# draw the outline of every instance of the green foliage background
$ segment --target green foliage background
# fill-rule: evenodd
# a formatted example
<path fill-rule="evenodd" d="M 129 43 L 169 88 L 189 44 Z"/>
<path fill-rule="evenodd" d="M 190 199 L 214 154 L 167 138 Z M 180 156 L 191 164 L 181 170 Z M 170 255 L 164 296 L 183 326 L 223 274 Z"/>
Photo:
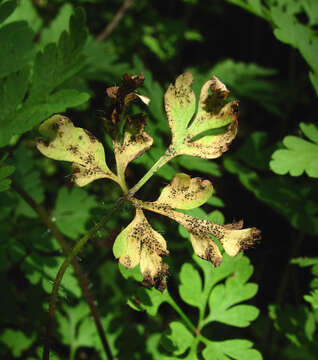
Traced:
<path fill-rule="evenodd" d="M 128 271 L 117 264 L 112 255 L 112 246 L 115 238 L 130 221 L 134 209 L 125 207 L 91 240 L 78 259 L 88 278 L 112 352 L 117 359 L 169 359 L 256 360 L 260 359 L 313 360 L 317 358 L 318 286 L 317 238 L 318 234 L 318 136 L 317 113 L 318 75 L 318 4 L 316 0 L 233 0 L 223 1 L 177 0 L 166 2 L 136 1 L 104 43 L 94 41 L 122 5 L 120 0 L 49 0 L 0 1 L 0 262 L 1 310 L 0 359 L 41 359 L 49 295 L 59 267 L 64 258 L 60 245 L 35 212 L 17 193 L 11 183 L 18 184 L 38 203 L 46 208 L 52 220 L 72 245 L 107 212 L 121 195 L 119 187 L 110 181 L 100 180 L 84 188 L 75 188 L 70 181 L 70 165 L 45 158 L 34 148 L 38 125 L 54 113 L 65 113 L 78 126 L 88 129 L 108 146 L 108 165 L 112 162 L 110 143 L 101 121 L 109 106 L 105 98 L 105 88 L 119 83 L 124 73 L 134 74 L 145 72 L 145 84 L 140 93 L 152 98 L 149 106 L 147 131 L 154 139 L 153 147 L 127 168 L 127 180 L 131 187 L 162 154 L 169 143 L 169 133 L 163 105 L 163 95 L 168 85 L 182 72 L 189 70 L 194 74 L 196 95 L 204 82 L 214 74 L 227 85 L 233 98 L 240 100 L 239 135 L 223 158 L 214 161 L 181 157 L 164 166 L 138 194 L 142 199 L 154 200 L 163 186 L 180 170 L 213 181 L 216 192 L 203 207 L 188 213 L 220 223 L 244 219 L 246 226 L 255 226 L 262 230 L 263 242 L 235 258 L 226 257 L 220 267 L 213 269 L 210 264 L 193 255 L 185 230 L 158 216 L 148 216 L 152 226 L 166 238 L 170 250 L 168 288 L 164 293 L 139 287 L 139 271 Z M 60 288 L 52 359 L 107 359 L 73 270 L 70 266 Z"/>

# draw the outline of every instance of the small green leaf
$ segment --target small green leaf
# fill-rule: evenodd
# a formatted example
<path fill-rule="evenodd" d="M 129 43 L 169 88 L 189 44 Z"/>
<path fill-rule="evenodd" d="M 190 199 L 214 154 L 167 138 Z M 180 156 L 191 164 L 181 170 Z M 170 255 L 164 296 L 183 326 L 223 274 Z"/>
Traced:
<path fill-rule="evenodd" d="M 262 356 L 257 350 L 253 349 L 253 343 L 247 340 L 241 339 L 237 339 L 233 340 L 230 340 L 214 342 L 209 342 L 206 348 L 202 352 L 204 359 L 209 360 L 211 359 L 216 360 L 229 360 L 233 359 L 238 360 L 262 360 Z"/>
<path fill-rule="evenodd" d="M 34 153 L 29 149 L 21 146 L 13 154 L 13 163 L 15 166 L 16 170 L 13 176 L 15 180 L 29 195 L 36 202 L 40 204 L 44 201 L 45 196 L 44 191 L 44 186 L 41 178 L 41 174 L 39 170 L 36 165 L 34 157 Z M 32 218 L 37 218 L 38 214 L 30 206 L 20 195 L 16 194 L 18 201 L 14 209 L 16 215 L 21 215 Z"/>
<path fill-rule="evenodd" d="M 256 284 L 250 283 L 246 283 L 252 274 L 254 268 L 250 264 L 247 258 L 242 258 L 237 264 L 234 270 L 233 276 L 228 278 L 225 283 L 225 285 L 221 284 L 214 287 L 209 298 L 209 302 L 210 314 L 204 319 L 204 324 L 214 321 L 218 321 L 232 326 L 245 327 L 249 325 L 251 321 L 255 320 L 259 313 L 258 309 L 250 305 L 235 305 L 255 296 L 258 288 Z"/>
<path fill-rule="evenodd" d="M 310 293 L 310 295 L 305 295 L 304 298 L 306 301 L 310 303 L 313 309 L 316 310 L 318 309 L 318 288 Z"/>
<path fill-rule="evenodd" d="M 16 8 L 16 3 L 13 1 L 7 1 L 5 2 L 0 4 L 0 24 L 6 20 L 12 13 Z"/>
<path fill-rule="evenodd" d="M 204 180 L 200 178 L 191 178 L 187 174 L 180 173 L 176 174 L 170 184 L 163 189 L 160 196 L 155 202 L 168 205 L 173 208 L 182 209 L 192 209 L 200 206 L 206 202 L 212 194 L 213 190 L 213 186 L 209 180 Z"/>
<path fill-rule="evenodd" d="M 204 173 L 205 175 L 209 174 L 215 177 L 218 177 L 222 175 L 221 170 L 220 172 L 220 167 L 217 163 L 213 162 L 207 161 L 204 159 L 180 155 L 177 159 L 178 164 L 182 166 L 184 168 L 188 170 L 192 170 Z"/>
<path fill-rule="evenodd" d="M 72 239 L 77 239 L 82 234 L 86 233 L 86 225 L 91 216 L 90 211 L 95 207 L 97 207 L 98 203 L 96 199 L 93 195 L 87 193 L 84 189 L 74 188 L 69 191 L 65 187 L 61 187 L 58 193 L 53 218 L 61 232 Z"/>
<path fill-rule="evenodd" d="M 305 172 L 306 172 L 308 176 L 316 178 L 318 177 L 318 127 L 313 124 L 306 124 L 302 123 L 300 127 L 307 137 L 316 143 L 312 143 L 296 136 L 288 136 L 283 139 L 283 143 L 287 149 L 276 150 L 272 155 L 272 159 L 270 162 L 271 169 L 276 173 L 282 175 L 289 173 L 293 176 L 299 176 Z"/>
<path fill-rule="evenodd" d="M 41 46 L 44 46 L 50 43 L 58 42 L 59 39 L 63 31 L 67 31 L 69 27 L 69 23 L 70 19 L 74 12 L 72 4 L 66 3 L 60 8 L 58 13 L 56 17 L 51 21 L 48 27 L 44 28 L 42 32 L 41 31 L 40 42 Z"/>
<path fill-rule="evenodd" d="M 202 282 L 201 277 L 197 269 L 195 269 L 193 265 L 188 263 L 186 263 L 181 267 L 180 278 L 181 283 L 179 287 L 180 296 L 187 304 L 201 308 L 202 303 L 203 299 L 202 298 Z"/>
<path fill-rule="evenodd" d="M 74 182 L 79 186 L 83 186 L 97 179 L 104 178 L 108 178 L 117 181 L 117 177 L 112 173 L 106 164 L 105 159 L 105 155 L 103 146 L 91 133 L 84 129 L 75 127 L 71 121 L 66 117 L 59 115 L 55 115 L 48 119 L 40 126 L 39 131 L 49 142 L 39 139 L 37 142 L 37 148 L 43 155 L 56 160 L 62 160 L 72 162 L 73 178 Z"/>
<path fill-rule="evenodd" d="M 148 286 L 155 286 L 161 290 L 162 290 L 166 287 L 164 278 L 167 272 L 167 267 L 162 260 L 162 256 L 166 256 L 169 252 L 167 251 L 165 239 L 151 227 L 141 209 L 136 209 L 136 215 L 134 219 L 116 238 L 113 248 L 113 252 L 116 258 L 119 258 L 120 263 L 127 268 L 133 268 L 140 263 L 140 268 L 144 278 L 144 284 Z"/>
<path fill-rule="evenodd" d="M 85 25 L 85 15 L 82 9 L 76 9 L 70 20 L 69 31 L 62 33 L 57 44 L 53 43 L 48 44 L 43 50 L 38 52 L 30 70 L 26 69 L 32 59 L 33 53 L 33 34 L 29 35 L 31 31 L 24 22 L 13 22 L 1 28 L 0 33 L 5 37 L 0 42 L 10 54 L 5 57 L 6 61 L 1 63 L 4 67 L 0 72 L 19 71 L 24 74 L 19 76 L 13 73 L 4 82 L 9 82 L 10 87 L 0 86 L 0 102 L 2 99 L 5 105 L 0 107 L 4 110 L 0 116 L 1 131 L 0 136 L 0 147 L 9 144 L 12 136 L 25 133 L 53 114 L 85 103 L 90 97 L 88 93 L 73 89 L 65 88 L 65 82 L 78 74 L 85 64 L 83 52 L 87 36 L 87 29 Z M 14 43 L 12 37 L 20 37 L 21 44 Z M 20 84 L 14 82 L 15 76 Z M 7 98 L 1 96 L 3 91 Z M 10 35 L 6 33 L 10 29 Z M 14 30 L 20 30 L 13 34 Z M 14 49 L 9 48 L 14 45 Z"/>
<path fill-rule="evenodd" d="M 293 264 L 297 264 L 301 267 L 306 267 L 316 265 L 318 265 L 318 257 L 308 257 L 310 258 L 305 257 L 303 258 L 295 258 L 291 260 L 292 265 Z"/>
<path fill-rule="evenodd" d="M 28 349 L 35 340 L 35 336 L 34 335 L 30 337 L 26 336 L 24 332 L 11 329 L 6 329 L 0 336 L 0 341 L 5 344 L 11 349 L 12 353 L 15 358 L 21 357 L 23 351 Z"/>
<path fill-rule="evenodd" d="M 11 180 L 7 178 L 15 171 L 15 168 L 16 167 L 7 165 L 7 166 L 0 167 L 0 192 L 3 191 L 7 190 L 10 188 Z"/>
<path fill-rule="evenodd" d="M 162 344 L 165 347 L 167 347 L 167 350 L 172 350 L 173 355 L 181 355 L 190 347 L 192 342 L 193 342 L 194 338 L 190 331 L 181 323 L 176 321 L 174 321 L 169 324 L 171 330 L 171 334 L 165 334 Z"/>
<path fill-rule="evenodd" d="M 32 0 L 22 0 L 18 2 L 18 5 L 15 10 L 13 14 L 7 19 L 6 23 L 10 23 L 18 21 L 26 21 L 28 24 L 32 29 L 35 34 L 37 34 L 41 28 L 43 24 L 43 20 L 42 18 L 38 13 L 36 9 L 37 8 L 35 4 L 34 4 Z"/>
<path fill-rule="evenodd" d="M 168 290 L 166 289 L 162 292 L 161 292 L 154 288 L 150 288 L 152 289 L 138 289 L 136 298 L 138 305 L 138 309 L 145 311 L 151 316 L 155 316 L 158 312 L 159 307 L 165 302 L 169 303 L 170 299 L 170 296 Z"/>
<path fill-rule="evenodd" d="M 82 301 L 78 305 L 74 306 L 70 306 L 66 305 L 63 306 L 63 313 L 57 313 L 58 331 L 62 336 L 61 337 L 63 344 L 71 346 L 71 351 L 75 353 L 78 347 L 83 346 L 91 346 L 91 339 L 89 335 L 95 334 L 87 332 L 84 336 L 83 332 L 84 328 L 80 327 L 87 318 L 90 312 L 88 307 L 86 303 Z"/>
<path fill-rule="evenodd" d="M 32 58 L 34 54 L 34 45 L 33 40 L 34 36 L 33 32 L 30 28 L 26 22 L 19 21 L 4 25 L 0 29 L 0 51 L 1 55 L 0 70 L 0 78 L 6 77 L 9 74 L 23 69 Z"/>

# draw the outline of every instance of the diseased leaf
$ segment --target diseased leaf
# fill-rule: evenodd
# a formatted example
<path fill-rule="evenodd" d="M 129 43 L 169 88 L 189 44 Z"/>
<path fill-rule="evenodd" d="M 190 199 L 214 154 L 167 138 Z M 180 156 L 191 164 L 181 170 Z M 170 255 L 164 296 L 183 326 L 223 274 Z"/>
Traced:
<path fill-rule="evenodd" d="M 47 120 L 40 126 L 39 131 L 47 140 L 38 139 L 37 144 L 37 148 L 43 155 L 56 160 L 62 160 L 72 162 L 73 180 L 78 186 L 83 186 L 97 179 L 104 178 L 108 178 L 117 181 L 117 177 L 111 171 L 106 164 L 105 159 L 105 155 L 103 146 L 91 133 L 84 129 L 76 127 L 73 124 L 68 118 L 60 115 L 55 115 Z"/>
<path fill-rule="evenodd" d="M 306 172 L 308 176 L 316 178 L 318 177 L 318 127 L 314 124 L 307 124 L 301 123 L 300 127 L 306 136 L 315 143 L 310 142 L 301 138 L 294 136 L 288 136 L 283 139 L 283 143 L 287 149 L 276 150 L 272 155 L 272 159 L 270 162 L 271 169 L 276 173 L 282 175 L 289 173 L 293 176 L 299 176 L 305 172 Z"/>
<path fill-rule="evenodd" d="M 225 251 L 231 256 L 235 256 L 242 250 L 253 244 L 260 239 L 260 231 L 255 228 L 242 229 L 243 223 L 242 221 L 233 224 L 221 225 L 215 224 L 205 219 L 199 219 L 183 213 L 175 211 L 169 206 L 155 202 L 145 202 L 135 199 L 133 201 L 135 206 L 161 214 L 174 220 L 180 224 L 190 233 L 193 246 L 198 256 L 210 261 L 216 266 L 220 265 L 222 260 L 222 256 L 217 246 L 213 240 L 209 235 L 210 234 L 219 239 L 223 246 Z"/>
<path fill-rule="evenodd" d="M 138 115 L 133 117 L 128 117 L 125 124 L 124 132 L 123 143 L 117 141 L 113 141 L 113 145 L 116 159 L 117 168 L 117 172 L 118 176 L 124 179 L 125 175 L 125 171 L 128 164 L 135 159 L 140 156 L 152 146 L 153 140 L 151 136 L 144 131 L 146 124 L 146 120 L 144 115 Z"/>
<path fill-rule="evenodd" d="M 195 110 L 195 97 L 194 93 L 191 88 L 193 82 L 193 78 L 191 73 L 187 72 L 187 73 L 181 75 L 175 80 L 175 85 L 171 84 L 165 94 L 165 107 L 169 123 L 172 133 L 172 143 L 177 146 L 182 144 L 186 136 L 186 131 L 187 127 L 191 120 L 194 114 Z"/>
<path fill-rule="evenodd" d="M 115 86 L 107 88 L 106 91 L 107 96 L 113 101 L 113 108 L 112 113 L 110 119 L 104 118 L 106 127 L 111 128 L 115 127 L 114 131 L 110 134 L 115 140 L 117 136 L 119 131 L 118 123 L 119 125 L 122 120 L 121 116 L 128 105 L 136 99 L 140 99 L 144 102 L 148 103 L 148 98 L 139 95 L 134 91 L 139 87 L 141 87 L 144 81 L 144 77 L 143 73 L 139 73 L 141 74 L 131 76 L 127 74 L 124 75 L 122 84 L 119 86 Z"/>
<path fill-rule="evenodd" d="M 136 266 L 140 263 L 140 268 L 144 278 L 144 285 L 149 286 L 154 286 L 162 291 L 163 291 L 166 285 L 164 279 L 166 275 L 168 267 L 162 261 L 162 256 L 168 255 L 165 239 L 151 227 L 141 209 L 136 209 L 136 215 L 133 221 L 120 233 L 116 239 L 113 249 L 115 257 L 118 258 L 120 263 L 127 268 L 132 268 Z"/>
<path fill-rule="evenodd" d="M 197 113 L 192 121 L 195 110 L 195 95 L 191 88 L 193 80 L 191 73 L 189 72 L 178 77 L 174 85 L 170 85 L 165 95 L 165 106 L 168 119 L 172 132 L 172 143 L 169 149 L 171 156 L 184 155 L 188 155 L 211 159 L 219 157 L 227 150 L 229 145 L 235 137 L 237 132 L 238 105 L 238 101 L 233 101 L 224 106 L 223 105 L 229 94 L 229 92 L 224 84 L 215 76 L 205 83 L 201 90 Z M 208 94 L 210 89 L 213 94 Z"/>
<path fill-rule="evenodd" d="M 205 203 L 209 199 L 212 194 L 213 190 L 213 186 L 209 180 L 204 180 L 200 178 L 191 178 L 187 174 L 180 173 L 176 174 L 171 183 L 163 189 L 160 196 L 156 201 L 156 203 L 171 206 L 172 208 L 185 209 L 190 209 L 198 207 Z"/>

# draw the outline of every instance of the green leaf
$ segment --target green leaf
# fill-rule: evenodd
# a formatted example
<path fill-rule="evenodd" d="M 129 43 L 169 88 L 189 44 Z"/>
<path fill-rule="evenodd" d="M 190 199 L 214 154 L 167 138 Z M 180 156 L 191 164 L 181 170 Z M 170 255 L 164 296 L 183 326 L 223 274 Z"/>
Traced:
<path fill-rule="evenodd" d="M 291 259 L 291 263 L 293 264 L 297 264 L 301 267 L 306 267 L 316 265 L 318 265 L 318 258 L 310 257 L 309 258 L 305 257 L 306 258 L 297 258 Z"/>
<path fill-rule="evenodd" d="M 313 309 L 316 310 L 318 309 L 318 288 L 310 293 L 310 295 L 305 295 L 304 298 L 306 301 L 310 303 Z"/>
<path fill-rule="evenodd" d="M 24 272 L 25 276 L 32 285 L 40 284 L 44 291 L 49 295 L 52 291 L 53 285 L 59 269 L 64 261 L 65 257 L 60 255 L 56 256 L 43 256 L 42 252 L 52 251 L 53 252 L 60 252 L 60 246 L 55 238 L 47 238 L 43 239 L 43 229 L 34 228 L 31 231 L 24 235 L 24 240 L 29 241 L 30 245 L 33 240 L 32 248 L 32 252 L 23 248 L 23 261 L 20 268 Z M 79 298 L 81 294 L 81 290 L 79 286 L 78 281 L 75 276 L 73 268 L 69 266 L 62 280 L 61 286 L 59 289 L 59 296 L 63 297 L 68 297 L 71 295 Z M 38 240 L 36 243 L 34 239 Z"/>
<path fill-rule="evenodd" d="M 287 149 L 276 150 L 272 155 L 272 159 L 270 162 L 271 169 L 276 173 L 282 175 L 289 173 L 293 176 L 299 176 L 305 172 L 306 172 L 308 176 L 316 178 L 318 177 L 318 127 L 313 124 L 307 125 L 301 122 L 300 126 L 303 131 L 314 143 L 295 136 L 288 136 L 283 139 L 283 143 Z"/>
<path fill-rule="evenodd" d="M 181 298 L 188 304 L 194 306 L 201 308 L 204 301 L 202 297 L 202 282 L 201 277 L 197 269 L 195 269 L 193 265 L 187 263 L 182 266 L 180 274 L 180 282 L 179 290 Z"/>
<path fill-rule="evenodd" d="M 210 174 L 210 175 L 218 177 L 222 175 L 220 168 L 218 164 L 214 162 L 208 162 L 204 159 L 197 158 L 186 156 L 178 156 L 177 161 L 179 165 L 186 169 L 201 172 L 205 174 Z"/>
<path fill-rule="evenodd" d="M 140 262 L 140 269 L 144 278 L 144 284 L 150 286 L 155 286 L 161 290 L 165 289 L 165 278 L 167 271 L 167 266 L 162 262 L 162 257 L 168 255 L 165 239 L 151 227 L 144 215 L 142 210 L 136 208 L 136 214 L 134 219 L 116 238 L 113 248 L 113 252 L 116 258 L 119 258 L 120 263 L 127 268 L 135 268 Z"/>
<path fill-rule="evenodd" d="M 35 336 L 34 335 L 30 337 L 25 335 L 26 334 L 21 331 L 10 329 L 6 329 L 0 336 L 0 341 L 10 348 L 14 357 L 17 358 L 21 356 L 23 351 L 28 349 L 35 340 Z"/>
<path fill-rule="evenodd" d="M 36 10 L 32 0 L 20 0 L 18 3 L 16 8 L 13 14 L 7 19 L 6 23 L 10 23 L 18 21 L 27 21 L 28 25 L 31 27 L 35 34 L 36 33 L 40 30 L 40 29 L 42 25 L 43 21 L 42 19 Z"/>
<path fill-rule="evenodd" d="M 12 175 L 12 174 L 15 170 L 15 168 L 14 166 L 6 165 L 1 167 L 0 168 L 0 192 L 3 191 L 7 190 L 10 188 L 11 180 L 7 178 Z M 5 157 L 3 157 L 0 161 L 0 167 L 1 165 L 1 164 L 5 159 Z"/>
<path fill-rule="evenodd" d="M 60 115 L 55 115 L 47 120 L 40 126 L 39 131 L 49 142 L 46 142 L 41 139 L 37 141 L 37 148 L 41 153 L 50 158 L 57 160 L 62 160 L 72 162 L 73 180 L 78 186 L 84 186 L 97 179 L 104 178 L 108 178 L 117 181 L 117 178 L 109 169 L 105 161 L 105 155 L 103 146 L 91 133 L 84 129 L 76 127 L 73 124 L 68 118 Z"/>
<path fill-rule="evenodd" d="M 44 187 L 41 178 L 41 173 L 37 167 L 34 159 L 34 155 L 32 151 L 28 149 L 23 147 L 19 147 L 13 154 L 13 163 L 16 169 L 16 170 L 13 176 L 15 180 L 28 194 L 36 203 L 42 203 L 45 197 L 44 192 Z M 21 215 L 32 218 L 37 218 L 38 214 L 27 204 L 23 198 L 16 194 L 18 201 L 14 209 L 16 215 Z"/>
<path fill-rule="evenodd" d="M 260 200 L 275 210 L 289 221 L 294 228 L 301 229 L 302 232 L 313 234 L 318 233 L 318 207 L 316 203 L 312 201 L 313 193 L 307 183 L 300 183 L 289 177 L 277 176 L 267 177 L 261 176 L 254 170 L 250 167 L 255 167 L 255 162 L 258 156 L 261 169 L 267 160 L 268 147 L 264 148 L 251 144 L 251 139 L 248 139 L 243 146 L 248 149 L 249 145 L 253 149 L 252 153 L 256 152 L 265 154 L 262 161 L 260 156 L 247 155 L 246 151 L 242 152 L 239 150 L 235 156 L 226 156 L 223 163 L 226 170 L 233 174 L 238 175 L 240 182 Z"/>
<path fill-rule="evenodd" d="M 283 307 L 276 305 L 269 305 L 269 316 L 274 322 L 275 329 L 284 335 L 289 341 L 291 343 L 297 347 L 306 348 L 311 352 L 314 350 L 313 354 L 316 354 L 317 350 L 314 345 L 313 339 L 316 326 L 315 327 L 314 315 L 307 307 L 303 306 L 292 306 L 288 304 Z M 314 356 L 311 356 L 310 359 L 314 359 Z"/>
<path fill-rule="evenodd" d="M 65 111 L 67 108 L 77 106 L 87 101 L 89 97 L 88 93 L 80 92 L 74 89 L 61 89 L 64 83 L 79 72 L 83 66 L 84 60 L 82 51 L 86 41 L 87 31 L 85 24 L 85 16 L 82 10 L 77 9 L 71 18 L 70 23 L 70 29 L 69 33 L 63 32 L 57 44 L 52 43 L 46 46 L 43 52 L 38 52 L 32 70 L 32 75 L 30 79 L 29 89 L 25 80 L 21 89 L 19 89 L 19 96 L 15 95 L 11 88 L 2 90 L 11 98 L 15 101 L 9 107 L 10 112 L 6 110 L 6 116 L 0 117 L 1 122 L 0 147 L 9 143 L 12 136 L 22 134 L 30 130 L 36 125 L 54 113 Z M 29 43 L 24 39 L 27 33 L 27 29 L 21 29 L 24 44 L 16 48 L 22 49 Z M 15 66 L 16 70 L 25 66 L 26 62 L 21 62 L 20 66 Z M 24 23 L 13 23 L 6 26 L 20 25 Z M 9 44 L 7 37 L 3 44 Z M 12 67 L 17 63 L 11 60 Z M 24 101 L 26 91 L 28 95 Z M 19 59 L 24 59 L 22 55 Z"/>
<path fill-rule="evenodd" d="M 0 70 L 0 79 L 12 73 L 23 69 L 32 58 L 34 54 L 34 46 L 33 41 L 34 35 L 32 31 L 26 22 L 15 22 L 2 26 L 0 29 L 0 51 L 1 55 Z"/>
<path fill-rule="evenodd" d="M 255 320 L 259 313 L 259 310 L 253 306 L 249 305 L 235 305 L 255 296 L 258 288 L 256 284 L 252 283 L 246 283 L 252 274 L 254 268 L 249 263 L 248 258 L 243 258 L 234 270 L 234 276 L 227 279 L 224 285 L 220 284 L 213 288 L 209 300 L 210 314 L 204 319 L 204 324 L 214 321 L 221 322 L 232 326 L 245 327 L 249 325 L 251 321 Z"/>
<path fill-rule="evenodd" d="M 86 226 L 88 221 L 91 217 L 91 210 L 96 207 L 97 207 L 98 203 L 95 197 L 84 190 L 79 188 L 73 188 L 70 192 L 64 187 L 59 190 L 53 215 L 56 224 L 62 233 L 73 239 L 75 239 L 86 232 Z"/>
<path fill-rule="evenodd" d="M 171 206 L 172 208 L 183 209 L 190 209 L 198 207 L 204 204 L 210 197 L 212 195 L 213 189 L 212 183 L 208 180 L 204 180 L 200 178 L 192 178 L 184 173 L 180 173 L 175 175 L 175 176 L 171 182 L 168 186 L 164 187 L 159 197 L 155 202 Z"/>
<path fill-rule="evenodd" d="M 207 346 L 202 352 L 204 359 L 209 360 L 209 359 L 218 360 L 229 360 L 233 359 L 238 360 L 262 360 L 262 356 L 257 350 L 253 349 L 253 343 L 247 340 L 241 339 L 237 339 L 233 340 L 230 340 L 214 342 L 210 341 Z"/>
<path fill-rule="evenodd" d="M 167 289 L 166 289 L 162 292 L 161 292 L 154 288 L 150 288 L 152 289 L 141 289 L 137 290 L 137 294 L 136 298 L 138 306 L 137 309 L 144 311 L 151 316 L 155 316 L 158 312 L 159 307 L 165 302 L 169 303 L 170 299 L 170 295 Z M 131 303 L 128 304 L 131 306 Z M 135 306 L 134 309 L 136 310 Z"/>
<path fill-rule="evenodd" d="M 7 1 L 0 4 L 0 24 L 4 22 L 12 13 L 15 9 L 16 7 L 16 3 L 13 1 Z"/>
<path fill-rule="evenodd" d="M 57 43 L 62 33 L 69 30 L 69 23 L 70 19 L 74 12 L 73 6 L 67 3 L 60 7 L 58 14 L 42 32 L 41 31 L 40 42 L 41 46 L 45 46 L 50 43 Z"/>
<path fill-rule="evenodd" d="M 177 356 L 185 353 L 186 349 L 190 347 L 194 339 L 194 337 L 191 333 L 181 322 L 174 321 L 169 324 L 170 330 L 170 334 L 165 334 L 163 339 L 161 343 L 168 351 Z"/>
<path fill-rule="evenodd" d="M 92 337 L 94 337 L 94 333 L 96 330 L 94 324 L 93 327 L 82 326 L 86 319 L 87 319 L 90 312 L 88 307 L 85 302 L 81 301 L 77 306 L 71 306 L 63 305 L 63 314 L 59 312 L 57 313 L 58 331 L 61 335 L 62 342 L 66 345 L 70 345 L 71 349 L 71 354 L 75 354 L 77 349 L 82 346 L 86 346 L 90 347 L 92 344 Z"/>

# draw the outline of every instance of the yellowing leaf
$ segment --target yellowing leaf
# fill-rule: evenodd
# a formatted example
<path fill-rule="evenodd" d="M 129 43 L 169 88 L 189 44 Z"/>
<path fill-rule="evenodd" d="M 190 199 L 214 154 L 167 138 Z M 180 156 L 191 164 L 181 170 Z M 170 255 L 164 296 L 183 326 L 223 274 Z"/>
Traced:
<path fill-rule="evenodd" d="M 183 173 L 178 173 L 180 174 L 176 174 L 171 183 L 163 189 L 160 196 L 155 202 L 168 205 L 173 208 L 184 209 L 192 209 L 200 206 L 208 200 L 212 194 L 213 190 L 213 186 L 209 180 L 204 180 L 198 177 L 192 179 L 187 175 Z"/>
<path fill-rule="evenodd" d="M 73 163 L 73 181 L 79 186 L 83 186 L 99 178 L 109 178 L 117 182 L 117 178 L 110 170 L 106 164 L 105 159 L 105 155 L 103 145 L 90 133 L 86 130 L 81 128 L 75 127 L 71 121 L 67 117 L 59 115 L 54 115 L 43 123 L 39 129 L 40 134 L 47 140 L 38 139 L 37 144 L 38 150 L 47 157 L 57 160 L 68 161 Z"/>
<path fill-rule="evenodd" d="M 221 264 L 222 260 L 222 256 L 219 249 L 217 245 L 207 233 L 199 233 L 201 234 L 190 233 L 190 238 L 195 254 L 201 258 L 210 261 L 214 266 L 218 266 Z"/>
<path fill-rule="evenodd" d="M 193 116 L 195 111 L 195 95 L 191 88 L 193 82 L 193 78 L 191 73 L 187 72 L 187 73 L 181 75 L 175 80 L 175 85 L 171 84 L 165 94 L 165 107 L 170 127 L 172 131 L 172 143 L 175 145 L 182 143 L 186 135 L 186 131 L 187 127 Z"/>
<path fill-rule="evenodd" d="M 169 151 L 175 156 L 180 155 L 188 155 L 211 159 L 221 156 L 226 150 L 237 134 L 238 102 L 233 101 L 225 105 L 223 104 L 229 95 L 229 91 L 223 83 L 215 76 L 205 83 L 201 90 L 197 113 L 192 121 L 195 110 L 195 97 L 191 88 L 193 78 L 189 72 L 178 77 L 174 85 L 170 85 L 165 95 L 165 105 L 169 123 L 172 131 L 172 144 Z M 212 94 L 208 93 L 211 89 Z"/>
<path fill-rule="evenodd" d="M 136 115 L 136 116 L 128 118 L 125 125 L 123 142 L 122 144 L 118 141 L 113 141 L 115 155 L 116 159 L 117 169 L 118 176 L 123 179 L 127 165 L 132 161 L 138 157 L 150 148 L 153 142 L 152 137 L 144 131 L 146 125 L 146 121 L 144 115 Z"/>
<path fill-rule="evenodd" d="M 212 262 L 215 267 L 221 264 L 222 258 L 217 246 L 209 235 L 209 234 L 215 236 L 222 244 L 226 253 L 232 257 L 237 255 L 241 250 L 245 249 L 260 239 L 260 230 L 253 228 L 241 229 L 243 225 L 242 221 L 232 224 L 222 225 L 216 224 L 204 219 L 199 219 L 183 213 L 173 210 L 170 206 L 155 202 L 145 202 L 137 199 L 133 199 L 135 206 L 161 214 L 174 220 L 183 226 L 190 234 L 191 241 L 196 255 L 204 259 Z"/>
<path fill-rule="evenodd" d="M 144 278 L 144 285 L 149 286 L 154 286 L 163 291 L 165 287 L 165 281 L 164 279 L 168 268 L 162 261 L 162 256 L 166 256 L 169 253 L 166 246 L 166 242 L 162 236 L 151 227 L 144 215 L 142 210 L 136 208 L 136 215 L 134 219 L 117 237 L 113 248 L 113 252 L 116 258 L 119 258 L 120 263 L 127 268 L 132 268 L 136 266 L 140 263 L 140 267 Z"/>

